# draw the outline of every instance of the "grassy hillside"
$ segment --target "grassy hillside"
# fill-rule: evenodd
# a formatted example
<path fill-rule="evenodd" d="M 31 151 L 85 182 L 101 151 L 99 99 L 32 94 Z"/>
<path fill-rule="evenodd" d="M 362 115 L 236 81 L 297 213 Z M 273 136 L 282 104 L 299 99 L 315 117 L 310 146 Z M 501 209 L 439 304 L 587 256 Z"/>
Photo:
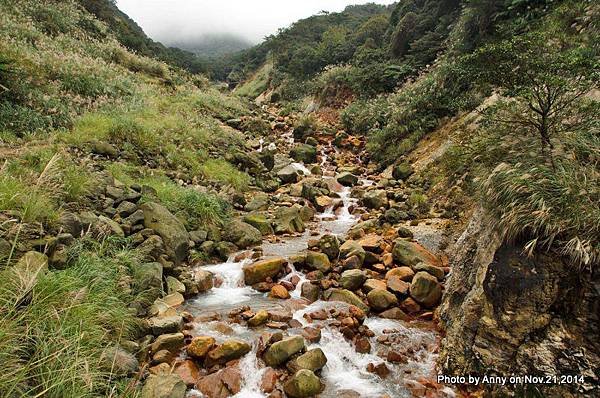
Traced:
<path fill-rule="evenodd" d="M 79 1 L 1 0 L 0 5 L 0 281 L 0 357 L 4 366 L 0 376 L 0 396 L 86 397 L 135 395 L 129 372 L 112 362 L 116 356 L 129 358 L 119 347 L 140 350 L 130 341 L 143 335 L 132 303 L 145 300 L 147 278 L 142 272 L 147 256 L 110 221 L 104 221 L 115 236 L 96 235 L 71 242 L 80 235 L 65 234 L 65 216 L 83 213 L 98 221 L 97 213 L 104 215 L 106 186 L 122 190 L 124 186 L 144 187 L 142 202 L 156 200 L 182 219 L 188 229 L 221 224 L 229 215 L 230 205 L 227 194 L 244 191 L 252 181 L 249 175 L 223 159 L 244 150 L 248 137 L 224 125 L 223 121 L 249 114 L 247 107 L 240 101 L 215 90 L 206 79 L 160 61 L 133 52 L 123 46 L 117 32 L 83 8 Z M 30 250 L 38 250 L 38 255 L 21 257 Z"/>

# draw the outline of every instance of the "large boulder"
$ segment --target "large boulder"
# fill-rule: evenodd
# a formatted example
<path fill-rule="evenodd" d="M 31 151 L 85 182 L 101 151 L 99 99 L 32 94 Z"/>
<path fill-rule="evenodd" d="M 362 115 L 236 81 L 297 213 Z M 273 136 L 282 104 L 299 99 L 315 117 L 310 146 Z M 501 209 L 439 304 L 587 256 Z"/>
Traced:
<path fill-rule="evenodd" d="M 284 184 L 297 182 L 300 176 L 304 174 L 300 165 L 295 164 L 291 164 L 286 166 L 277 172 L 277 176 Z"/>
<path fill-rule="evenodd" d="M 362 286 L 367 279 L 367 275 L 364 271 L 357 269 L 350 269 L 352 270 L 347 270 L 343 272 L 339 280 L 340 286 L 348 290 L 356 290 L 362 287 Z"/>
<path fill-rule="evenodd" d="M 167 209 L 161 205 L 153 202 L 148 202 L 141 205 L 140 208 L 144 213 L 144 227 L 154 229 L 164 242 L 167 253 L 172 260 L 178 265 L 187 258 L 189 251 L 189 235 L 182 222 Z"/>
<path fill-rule="evenodd" d="M 226 341 L 222 344 L 211 350 L 207 354 L 207 360 L 212 364 L 223 364 L 229 361 L 241 358 L 251 350 L 251 346 L 247 343 L 243 341 L 231 339 Z"/>
<path fill-rule="evenodd" d="M 326 273 L 331 271 L 332 266 L 327 255 L 326 254 L 312 251 L 308 251 L 306 255 L 305 265 L 309 268 L 313 270 L 317 270 Z"/>
<path fill-rule="evenodd" d="M 398 304 L 398 301 L 395 295 L 391 293 L 386 290 L 379 289 L 375 289 L 368 292 L 367 299 L 371 308 L 377 311 L 383 311 L 389 308 Z"/>
<path fill-rule="evenodd" d="M 438 282 L 436 277 L 424 271 L 420 271 L 414 275 L 410 288 L 410 295 L 419 303 L 427 307 L 432 307 L 439 303 L 442 295 L 441 285 Z"/>
<path fill-rule="evenodd" d="M 150 375 L 143 386 L 141 393 L 140 398 L 184 398 L 188 387 L 186 385 L 179 375 L 173 374 L 160 374 L 158 375 Z"/>
<path fill-rule="evenodd" d="M 262 243 L 262 235 L 261 231 L 249 224 L 240 220 L 233 220 L 226 225 L 223 236 L 224 240 L 234 243 L 238 248 L 244 249 Z"/>
<path fill-rule="evenodd" d="M 362 200 L 362 204 L 366 207 L 370 209 L 379 209 L 383 207 L 387 207 L 388 202 L 387 198 L 387 194 L 385 190 L 372 190 L 364 193 Z"/>
<path fill-rule="evenodd" d="M 269 206 L 269 195 L 263 192 L 257 192 L 247 204 L 246 204 L 244 209 L 249 212 L 263 210 L 267 210 Z"/>
<path fill-rule="evenodd" d="M 310 370 L 314 372 L 323 368 L 327 364 L 327 359 L 324 353 L 321 348 L 316 348 L 310 350 L 294 359 L 288 362 L 287 367 L 291 372 L 296 372 L 302 369 L 306 369 Z"/>
<path fill-rule="evenodd" d="M 339 174 L 338 174 L 336 178 L 337 182 L 341 183 L 340 184 L 348 187 L 356 185 L 358 182 L 358 177 L 353 174 L 349 172 L 343 172 Z"/>
<path fill-rule="evenodd" d="M 303 337 L 299 336 L 293 336 L 274 343 L 268 348 L 264 354 L 263 359 L 268 366 L 275 367 L 284 363 L 295 354 L 302 351 L 305 347 L 305 343 Z"/>
<path fill-rule="evenodd" d="M 273 223 L 274 231 L 279 234 L 283 233 L 287 233 L 304 232 L 305 227 L 301 212 L 301 208 L 294 206 L 290 207 L 280 207 L 275 211 Z"/>
<path fill-rule="evenodd" d="M 203 359 L 214 346 L 216 341 L 213 337 L 209 336 L 198 336 L 193 338 L 190 344 L 188 345 L 187 350 L 188 355 L 196 359 Z"/>
<path fill-rule="evenodd" d="M 346 240 L 340 247 L 340 258 L 345 259 L 350 257 L 355 256 L 360 260 L 360 264 L 361 266 L 366 256 L 366 252 L 363 248 L 357 241 L 351 240 Z"/>
<path fill-rule="evenodd" d="M 302 369 L 295 373 L 286 383 L 284 387 L 284 390 L 287 395 L 292 398 L 307 398 L 316 396 L 321 391 L 322 387 L 320 380 L 313 372 L 307 369 Z"/>
<path fill-rule="evenodd" d="M 290 155 L 295 161 L 306 163 L 304 164 L 315 163 L 317 160 L 317 148 L 311 145 L 305 144 L 299 144 L 290 150 Z"/>
<path fill-rule="evenodd" d="M 439 267 L 441 264 L 440 260 L 434 255 L 426 249 L 417 243 L 401 239 L 397 239 L 394 243 L 392 252 L 394 260 L 397 264 L 412 267 L 416 266 L 418 263 L 422 262 Z"/>
<path fill-rule="evenodd" d="M 281 257 L 275 257 L 269 259 L 261 260 L 243 267 L 244 277 L 246 285 L 252 285 L 257 283 L 266 281 L 269 278 L 274 278 L 282 271 L 285 260 Z"/>
<path fill-rule="evenodd" d="M 261 232 L 262 235 L 273 235 L 274 231 L 271 225 L 271 221 L 262 213 L 254 212 L 249 214 L 244 217 L 244 222 L 252 226 Z"/>
<path fill-rule="evenodd" d="M 335 235 L 326 234 L 321 237 L 319 241 L 319 247 L 321 251 L 326 254 L 328 258 L 332 261 L 336 260 L 338 258 L 340 251 L 340 243 L 338 239 Z"/>
<path fill-rule="evenodd" d="M 356 294 L 349 290 L 332 288 L 325 291 L 323 295 L 323 299 L 330 301 L 339 301 L 347 303 L 355 306 L 365 312 L 369 312 L 369 308 Z"/>
<path fill-rule="evenodd" d="M 230 366 L 216 372 L 201 378 L 196 387 L 203 395 L 201 396 L 208 398 L 228 398 L 241 392 L 241 384 L 242 378 L 239 366 Z"/>

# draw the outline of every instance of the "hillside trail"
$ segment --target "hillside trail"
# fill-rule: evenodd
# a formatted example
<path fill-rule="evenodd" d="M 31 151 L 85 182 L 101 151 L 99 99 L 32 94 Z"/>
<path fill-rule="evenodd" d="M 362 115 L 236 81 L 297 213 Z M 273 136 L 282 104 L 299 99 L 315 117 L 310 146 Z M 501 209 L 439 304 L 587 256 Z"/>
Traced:
<path fill-rule="evenodd" d="M 200 267 L 214 274 L 218 282 L 212 290 L 186 302 L 184 309 L 194 316 L 192 336 L 211 336 L 219 343 L 235 338 L 253 343 L 253 351 L 239 362 L 240 391 L 233 396 L 247 398 L 280 396 L 268 394 L 268 380 L 273 378 L 273 369 L 267 368 L 258 357 L 261 343 L 266 337 L 280 329 L 290 336 L 307 335 L 307 331 L 320 329 L 321 339 L 307 343 L 307 349 L 320 348 L 325 354 L 327 362 L 320 375 L 325 387 L 319 398 L 342 397 L 401 397 L 422 396 L 427 391 L 429 396 L 456 396 L 450 389 L 435 384 L 435 367 L 440 336 L 432 321 L 408 322 L 369 315 L 363 322 L 366 332 L 364 336 L 372 348 L 367 352 L 359 352 L 345 337 L 341 331 L 340 322 L 330 320 L 331 316 L 348 311 L 350 306 L 344 302 L 319 300 L 310 303 L 302 297 L 302 285 L 307 279 L 307 275 L 293 266 L 293 258 L 325 234 L 336 235 L 343 239 L 349 230 L 359 222 L 358 200 L 352 196 L 351 188 L 340 185 L 335 179 L 337 165 L 341 159 L 365 171 L 360 177 L 360 185 L 367 187 L 375 183 L 358 154 L 347 149 L 335 147 L 330 136 L 320 135 L 318 139 L 319 162 L 323 173 L 321 179 L 336 191 L 342 204 L 331 205 L 315 216 L 316 221 L 309 225 L 305 232 L 264 242 L 259 250 L 265 258 L 278 256 L 289 260 L 290 273 L 281 282 L 294 286 L 288 299 L 276 299 L 245 285 L 243 267 L 253 261 L 253 251 L 244 251 L 233 254 L 223 263 Z M 251 328 L 235 321 L 236 316 L 255 313 L 265 309 L 271 316 L 271 321 L 264 326 Z M 287 152 L 294 142 L 291 128 L 276 139 L 279 152 Z M 188 393 L 188 397 L 206 397 L 197 388 Z M 399 361 L 388 361 L 390 350 L 403 358 Z M 423 238 L 431 235 L 431 231 L 422 231 Z M 302 165 L 298 165 L 309 175 L 310 171 Z M 272 108 L 268 111 L 275 115 L 277 110 Z"/>

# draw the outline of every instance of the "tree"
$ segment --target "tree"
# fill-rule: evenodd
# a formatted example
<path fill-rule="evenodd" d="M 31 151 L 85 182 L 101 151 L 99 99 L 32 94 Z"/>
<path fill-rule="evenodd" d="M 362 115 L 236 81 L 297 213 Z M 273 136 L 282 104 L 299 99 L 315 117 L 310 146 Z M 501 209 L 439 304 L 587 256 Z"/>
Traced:
<path fill-rule="evenodd" d="M 548 41 L 541 37 L 524 36 L 484 47 L 474 53 L 470 62 L 478 70 L 476 74 L 480 82 L 491 85 L 499 89 L 502 95 L 514 99 L 516 106 L 512 112 L 502 112 L 498 121 L 533 131 L 537 134 L 540 141 L 542 153 L 552 162 L 553 138 L 560 132 L 574 127 L 573 123 L 579 123 L 578 110 L 582 99 L 595 85 L 598 80 L 600 63 L 590 49 L 578 48 L 563 48 L 555 42 Z"/>

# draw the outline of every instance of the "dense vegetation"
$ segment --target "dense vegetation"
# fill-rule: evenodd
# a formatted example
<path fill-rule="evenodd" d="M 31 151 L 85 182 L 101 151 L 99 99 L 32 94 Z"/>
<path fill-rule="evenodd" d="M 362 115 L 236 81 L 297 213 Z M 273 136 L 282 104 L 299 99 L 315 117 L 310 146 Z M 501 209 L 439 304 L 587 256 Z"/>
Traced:
<path fill-rule="evenodd" d="M 489 0 L 455 1 L 413 1 L 402 1 L 388 10 L 371 5 L 350 8 L 341 14 L 321 15 L 300 21 L 239 58 L 230 79 L 235 82 L 249 76 L 249 71 L 259 71 L 238 89 L 241 94 L 255 96 L 268 88 L 276 90 L 271 100 L 286 101 L 313 94 L 324 105 L 342 106 L 341 119 L 347 132 L 367 136 L 371 157 L 382 169 L 409 154 L 422 138 L 442 127 L 447 120 L 472 111 L 494 92 L 501 96 L 501 101 L 485 101 L 485 127 L 459 136 L 460 145 L 451 149 L 444 157 L 453 175 L 468 176 L 473 192 L 480 192 L 484 203 L 498 213 L 499 225 L 509 240 L 526 239 L 528 249 L 553 247 L 572 256 L 576 263 L 589 265 L 597 261 L 599 252 L 598 195 L 598 103 L 589 95 L 598 83 L 598 6 L 586 1 L 497 1 Z M 483 161 L 483 153 L 496 154 Z"/>

